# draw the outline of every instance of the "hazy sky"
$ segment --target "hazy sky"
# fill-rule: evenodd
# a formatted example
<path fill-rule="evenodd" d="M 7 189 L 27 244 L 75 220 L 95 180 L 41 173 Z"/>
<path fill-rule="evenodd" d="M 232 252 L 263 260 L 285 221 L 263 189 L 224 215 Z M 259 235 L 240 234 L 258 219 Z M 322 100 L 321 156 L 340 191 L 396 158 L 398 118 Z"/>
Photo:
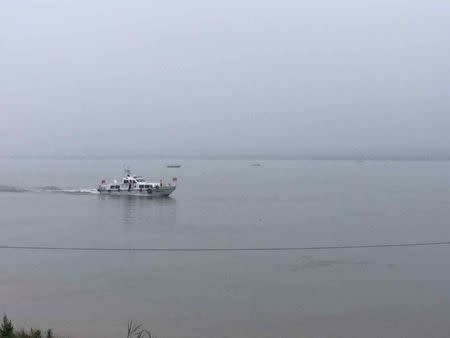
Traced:
<path fill-rule="evenodd" d="M 315 149 L 330 151 L 381 149 L 450 149 L 450 2 L 430 0 L 303 0 L 151 1 L 73 0 L 35 1 L 1 0 L 0 8 L 0 154 L 176 154 L 187 155 L 206 154 L 299 153 Z"/>

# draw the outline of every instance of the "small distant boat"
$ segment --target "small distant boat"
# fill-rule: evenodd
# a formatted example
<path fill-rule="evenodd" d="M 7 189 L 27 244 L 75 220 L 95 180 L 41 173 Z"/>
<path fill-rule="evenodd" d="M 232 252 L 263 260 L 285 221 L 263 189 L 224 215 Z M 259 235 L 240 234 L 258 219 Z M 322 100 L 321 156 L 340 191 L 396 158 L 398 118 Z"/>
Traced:
<path fill-rule="evenodd" d="M 262 166 L 261 165 L 260 163 L 254 163 L 250 165 L 256 167 Z"/>
<path fill-rule="evenodd" d="M 167 165 L 167 168 L 179 168 L 182 166 L 178 164 L 173 164 L 171 165 Z"/>
<path fill-rule="evenodd" d="M 125 176 L 120 183 L 113 179 L 112 183 L 108 183 L 105 179 L 103 179 L 97 189 L 100 194 L 110 194 L 128 196 L 138 196 L 161 197 L 167 197 L 176 190 L 177 177 L 172 178 L 172 183 L 163 183 L 162 179 L 158 182 L 149 182 L 140 176 L 133 175 L 130 170 L 126 168 L 125 171 Z"/>

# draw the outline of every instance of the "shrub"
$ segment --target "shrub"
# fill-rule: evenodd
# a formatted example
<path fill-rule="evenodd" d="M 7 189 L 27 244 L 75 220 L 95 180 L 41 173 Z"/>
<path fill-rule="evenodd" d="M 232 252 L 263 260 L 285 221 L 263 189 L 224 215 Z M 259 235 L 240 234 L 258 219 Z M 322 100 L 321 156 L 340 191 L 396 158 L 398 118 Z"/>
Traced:
<path fill-rule="evenodd" d="M 14 336 L 14 329 L 11 321 L 9 320 L 8 319 L 6 315 L 4 315 L 2 324 L 0 327 L 0 337 L 5 338 L 13 338 Z"/>

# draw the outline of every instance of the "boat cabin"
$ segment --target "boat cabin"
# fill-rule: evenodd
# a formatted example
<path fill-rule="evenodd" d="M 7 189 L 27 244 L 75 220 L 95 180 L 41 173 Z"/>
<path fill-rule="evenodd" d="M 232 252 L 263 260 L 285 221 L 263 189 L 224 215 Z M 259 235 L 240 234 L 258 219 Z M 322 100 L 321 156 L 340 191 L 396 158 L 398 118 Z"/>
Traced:
<path fill-rule="evenodd" d="M 157 189 L 161 187 L 162 187 L 162 182 L 158 183 L 154 183 L 148 182 L 143 178 L 139 176 L 127 175 L 123 180 L 123 186 L 125 189 L 132 190 L 137 189 L 141 190 L 148 189 L 156 188 Z"/>

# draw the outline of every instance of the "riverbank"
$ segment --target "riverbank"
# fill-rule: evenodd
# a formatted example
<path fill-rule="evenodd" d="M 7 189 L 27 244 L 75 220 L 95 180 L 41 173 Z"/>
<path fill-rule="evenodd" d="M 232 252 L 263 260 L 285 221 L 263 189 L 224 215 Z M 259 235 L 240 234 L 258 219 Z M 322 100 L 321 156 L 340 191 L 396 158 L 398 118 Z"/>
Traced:
<path fill-rule="evenodd" d="M 2 322 L 0 326 L 0 337 L 5 338 L 44 338 L 42 337 L 51 338 L 57 338 L 53 335 L 53 331 L 49 328 L 44 334 L 41 330 L 37 329 L 30 328 L 29 330 L 22 329 L 18 330 L 15 329 L 13 324 L 11 320 L 4 314 Z"/>
<path fill-rule="evenodd" d="M 16 330 L 11 320 L 4 314 L 0 327 L 0 338 L 62 338 L 62 337 L 54 335 L 52 329 L 45 330 L 45 334 L 39 329 L 36 330 L 32 328 L 28 330 L 24 329 Z M 127 334 L 127 338 L 151 338 L 152 336 L 149 330 L 144 329 L 141 324 L 137 324 L 130 320 L 128 323 Z"/>

